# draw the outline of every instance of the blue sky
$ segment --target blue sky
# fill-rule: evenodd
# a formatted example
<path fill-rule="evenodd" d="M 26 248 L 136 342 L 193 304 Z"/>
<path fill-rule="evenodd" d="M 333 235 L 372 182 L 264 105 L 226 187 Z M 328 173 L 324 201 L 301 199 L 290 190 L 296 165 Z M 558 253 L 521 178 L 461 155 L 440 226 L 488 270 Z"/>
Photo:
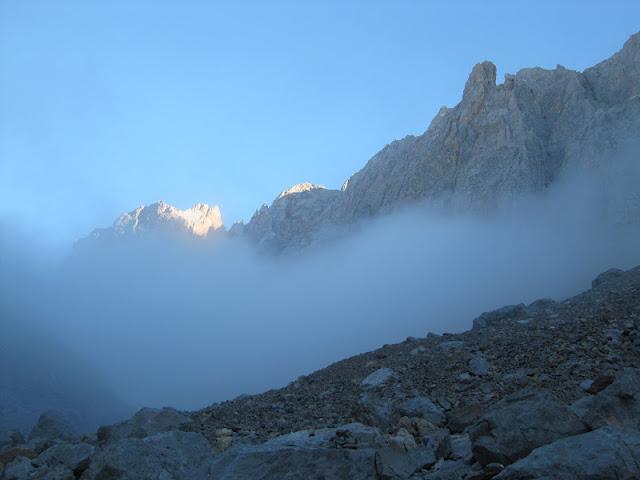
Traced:
<path fill-rule="evenodd" d="M 98 226 L 108 226 L 119 213 L 160 199 L 184 209 L 197 202 L 219 203 L 227 226 L 237 219 L 248 220 L 255 209 L 295 182 L 310 181 L 336 188 L 386 143 L 409 134 L 421 134 L 440 107 L 457 103 L 472 65 L 487 58 L 497 64 L 499 77 L 527 66 L 555 67 L 557 63 L 579 71 L 613 54 L 640 25 L 640 2 L 634 1 L 351 1 L 198 2 L 194 1 L 55 1 L 0 0 L 0 217 L 24 233 L 54 245 L 66 245 Z"/>

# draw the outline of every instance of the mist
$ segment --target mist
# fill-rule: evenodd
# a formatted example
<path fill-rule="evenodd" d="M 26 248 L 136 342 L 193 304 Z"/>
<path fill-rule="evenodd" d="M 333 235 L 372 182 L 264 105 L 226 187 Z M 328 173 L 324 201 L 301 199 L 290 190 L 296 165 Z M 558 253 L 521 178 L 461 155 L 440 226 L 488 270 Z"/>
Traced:
<path fill-rule="evenodd" d="M 243 394 L 279 387 L 342 358 L 413 336 L 467 330 L 476 315 L 504 305 L 546 298 L 562 299 L 588 288 L 595 275 L 611 267 L 628 268 L 640 263 L 640 229 L 637 225 L 639 172 L 629 161 L 614 174 L 570 174 L 542 194 L 519 198 L 487 217 L 440 211 L 421 203 L 359 225 L 357 231 L 336 241 L 296 253 L 276 257 L 257 253 L 253 247 L 235 238 L 221 237 L 205 241 L 163 238 L 143 238 L 76 253 L 58 262 L 36 255 L 38 245 L 5 232 L 2 244 L 1 348 L 2 363 L 29 377 L 40 363 L 62 373 L 57 388 L 75 391 L 74 403 L 98 396 L 105 399 L 95 424 L 142 406 L 173 406 L 184 409 L 195 409 Z M 9 391 L 7 371 L 5 367 L 3 391 Z M 29 359 L 29 368 L 17 360 Z"/>

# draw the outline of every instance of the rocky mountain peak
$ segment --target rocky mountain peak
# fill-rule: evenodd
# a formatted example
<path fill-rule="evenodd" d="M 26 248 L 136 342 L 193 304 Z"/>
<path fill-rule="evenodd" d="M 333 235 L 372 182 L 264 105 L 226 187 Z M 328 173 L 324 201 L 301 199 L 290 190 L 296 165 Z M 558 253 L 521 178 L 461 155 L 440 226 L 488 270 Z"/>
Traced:
<path fill-rule="evenodd" d="M 277 200 L 296 193 L 300 193 L 313 190 L 322 189 L 326 189 L 326 187 L 322 185 L 315 184 L 308 182 L 304 182 L 295 185 L 281 192 L 277 197 Z"/>
<path fill-rule="evenodd" d="M 496 67 L 491 61 L 485 61 L 475 65 L 465 85 L 463 96 L 463 102 L 475 102 L 483 99 L 487 92 L 496 86 Z"/>

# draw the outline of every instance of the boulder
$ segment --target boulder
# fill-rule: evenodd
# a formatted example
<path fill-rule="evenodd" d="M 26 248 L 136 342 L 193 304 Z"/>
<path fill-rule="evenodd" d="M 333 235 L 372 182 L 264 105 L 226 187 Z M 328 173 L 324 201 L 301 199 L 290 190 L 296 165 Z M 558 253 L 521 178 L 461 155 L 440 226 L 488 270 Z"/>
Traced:
<path fill-rule="evenodd" d="M 361 385 L 366 388 L 372 388 L 379 387 L 387 383 L 395 377 L 395 373 L 392 369 L 388 368 L 381 368 L 376 370 L 370 374 L 362 380 Z"/>
<path fill-rule="evenodd" d="M 626 368 L 620 372 L 614 382 L 595 395 L 584 397 L 573 404 L 570 409 L 592 429 L 598 428 L 607 425 L 628 429 L 640 429 L 640 369 L 632 368 Z"/>
<path fill-rule="evenodd" d="M 446 419 L 448 429 L 453 433 L 461 433 L 469 426 L 476 422 L 480 417 L 484 410 L 481 404 L 475 404 L 467 405 L 453 409 L 447 412 Z"/>
<path fill-rule="evenodd" d="M 34 464 L 39 467 L 49 468 L 61 465 L 68 469 L 78 476 L 87 468 L 90 462 L 90 458 L 94 451 L 94 446 L 86 443 L 79 443 L 77 444 L 61 444 L 55 445 L 45 451 L 34 460 Z"/>
<path fill-rule="evenodd" d="M 587 429 L 584 423 L 565 405 L 559 401 L 549 392 L 545 390 L 525 389 L 509 396 L 497 403 L 469 430 L 474 458 L 483 466 L 492 463 L 509 464 L 529 454 L 533 449 L 564 437 L 581 433 Z"/>
<path fill-rule="evenodd" d="M 387 430 L 393 424 L 393 418 L 392 399 L 388 396 L 380 392 L 373 391 L 369 392 L 365 392 L 361 394 L 353 412 L 354 418 L 360 422 Z"/>
<path fill-rule="evenodd" d="M 502 473 L 495 477 L 496 480 L 519 480 L 560 478 L 564 480 L 585 480 L 614 478 L 621 480 L 630 480 L 640 478 L 640 433 L 624 431 L 607 426 L 594 431 L 562 439 L 536 449 L 528 456 L 507 467 Z"/>
<path fill-rule="evenodd" d="M 399 414 L 409 417 L 417 417 L 427 420 L 435 425 L 439 425 L 444 422 L 445 417 L 443 409 L 428 398 L 423 396 L 415 396 L 404 401 L 397 406 L 397 410 Z"/>
<path fill-rule="evenodd" d="M 31 478 L 31 474 L 35 472 L 35 468 L 27 457 L 18 457 L 5 466 L 2 478 L 4 480 L 26 480 Z"/>
<path fill-rule="evenodd" d="M 152 435 L 142 439 L 138 438 L 126 438 L 112 441 L 96 451 L 91 460 L 89 467 L 82 476 L 82 480 L 156 480 L 160 479 L 183 480 L 206 480 L 211 478 L 208 474 L 208 464 L 213 455 L 210 445 L 201 434 L 190 432 L 172 431 Z"/>
<path fill-rule="evenodd" d="M 78 434 L 72 421 L 64 414 L 58 411 L 50 410 L 42 413 L 39 418 L 36 424 L 33 428 L 29 436 L 29 441 L 44 442 L 73 441 L 78 440 Z"/>
<path fill-rule="evenodd" d="M 368 480 L 376 477 L 374 465 L 375 448 L 314 448 L 300 447 L 284 445 L 279 442 L 267 442 L 256 446 L 240 445 L 234 447 L 215 457 L 211 463 L 209 477 L 218 480 L 262 480 L 283 478 L 304 480 L 314 478 L 321 478 L 325 480 Z"/>
<path fill-rule="evenodd" d="M 484 356 L 478 355 L 472 358 L 468 363 L 469 371 L 474 375 L 479 376 L 483 376 L 488 374 L 490 369 L 490 365 Z"/>
<path fill-rule="evenodd" d="M 427 469 L 434 465 L 436 461 L 435 452 L 429 447 L 414 448 L 406 453 L 393 448 L 381 449 L 376 452 L 375 459 L 375 469 L 379 480 L 401 480 L 410 478 L 413 474 L 422 470 Z"/>
<path fill-rule="evenodd" d="M 161 409 L 151 408 L 143 408 L 136 413 L 132 418 L 114 425 L 101 427 L 98 431 L 98 442 L 103 443 L 128 438 L 143 438 L 153 434 L 180 429 L 183 426 L 192 422 L 191 418 L 170 407 L 166 407 Z"/>

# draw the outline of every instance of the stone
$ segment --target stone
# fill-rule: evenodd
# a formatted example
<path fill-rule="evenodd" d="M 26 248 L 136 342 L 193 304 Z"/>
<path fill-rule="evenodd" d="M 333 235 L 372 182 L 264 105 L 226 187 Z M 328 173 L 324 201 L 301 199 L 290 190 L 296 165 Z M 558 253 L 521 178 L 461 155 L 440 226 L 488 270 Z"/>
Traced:
<path fill-rule="evenodd" d="M 431 448 L 426 447 L 413 449 L 407 452 L 401 452 L 396 449 L 381 449 L 376 452 L 375 457 L 375 469 L 378 477 L 373 477 L 382 480 L 399 480 L 408 479 L 415 473 L 428 468 L 435 464 L 436 460 L 434 453 Z"/>
<path fill-rule="evenodd" d="M 640 477 L 640 433 L 624 431 L 608 427 L 604 427 L 590 432 L 558 440 L 536 449 L 526 457 L 509 466 L 494 479 L 499 480 L 519 480 L 560 478 L 564 480 L 584 480 L 613 478 L 618 479 L 635 479 Z"/>
<path fill-rule="evenodd" d="M 366 388 L 372 388 L 379 387 L 387 383 L 395 377 L 395 373 L 392 369 L 388 368 L 381 368 L 376 370 L 370 374 L 362 380 L 361 385 Z"/>
<path fill-rule="evenodd" d="M 207 441 L 202 435 L 191 432 L 172 431 L 159 433 L 142 438 L 129 437 L 111 441 L 95 452 L 88 469 L 82 475 L 83 480 L 190 480 L 209 480 L 209 463 L 213 457 L 213 453 Z"/>
<path fill-rule="evenodd" d="M 608 425 L 628 429 L 640 429 L 640 369 L 632 368 L 625 368 L 618 375 L 614 382 L 595 395 L 585 397 L 577 401 L 571 406 L 571 410 L 592 429 Z"/>
<path fill-rule="evenodd" d="M 403 452 L 407 452 L 418 447 L 414 437 L 404 428 L 401 428 L 393 435 L 388 436 L 388 440 L 389 446 L 393 449 Z"/>
<path fill-rule="evenodd" d="M 469 362 L 468 367 L 469 365 L 469 370 L 473 375 L 480 376 L 488 375 L 490 368 L 489 362 L 483 356 L 477 355 L 472 358 Z"/>
<path fill-rule="evenodd" d="M 58 465 L 62 465 L 74 473 L 81 474 L 88 467 L 91 455 L 94 453 L 94 446 L 86 443 L 79 443 L 77 444 L 57 444 L 46 450 L 42 453 L 34 460 L 34 464 L 39 467 L 54 467 Z"/>
<path fill-rule="evenodd" d="M 5 466 L 2 478 L 4 480 L 28 480 L 35 471 L 35 468 L 28 458 L 20 456 Z"/>
<path fill-rule="evenodd" d="M 484 410 L 481 404 L 476 403 L 456 408 L 447 412 L 446 417 L 446 424 L 448 429 L 453 433 L 460 433 L 479 419 Z"/>
<path fill-rule="evenodd" d="M 417 396 L 405 400 L 396 407 L 400 415 L 422 418 L 435 425 L 439 425 L 442 424 L 445 418 L 444 410 L 439 406 L 426 397 L 422 396 Z"/>
<path fill-rule="evenodd" d="M 563 437 L 583 433 L 586 429 L 585 424 L 565 405 L 559 401 L 549 392 L 545 390 L 526 389 L 506 397 L 491 407 L 469 431 L 473 454 L 477 461 L 484 466 L 490 463 L 500 463 L 507 465 L 525 456 L 534 449 Z"/>
<path fill-rule="evenodd" d="M 78 434 L 73 423 L 64 413 L 52 410 L 42 412 L 36 424 L 33 428 L 29 436 L 29 441 L 37 440 L 38 441 L 73 441 L 78 439 Z"/>
<path fill-rule="evenodd" d="M 589 393 L 594 394 L 598 393 L 603 390 L 610 385 L 614 381 L 614 377 L 609 375 L 603 375 L 596 378 L 589 386 L 586 391 Z"/>
<path fill-rule="evenodd" d="M 356 420 L 363 423 L 381 428 L 386 430 L 393 423 L 394 415 L 391 398 L 385 395 L 379 394 L 374 391 L 361 394 L 353 413 Z"/>
<path fill-rule="evenodd" d="M 260 478 L 297 478 L 301 479 L 322 478 L 326 480 L 340 480 L 344 479 L 361 480 L 376 478 L 374 463 L 376 449 L 370 448 L 309 448 L 284 445 L 278 442 L 268 443 L 257 445 L 238 445 L 213 458 L 210 464 L 209 477 L 218 480 L 254 480 Z"/>
<path fill-rule="evenodd" d="M 143 408 L 136 413 L 132 418 L 114 425 L 100 427 L 97 436 L 99 442 L 102 443 L 131 437 L 136 438 L 142 438 L 157 433 L 179 429 L 184 426 L 192 422 L 191 418 L 170 407 L 166 407 L 161 409 L 151 408 Z"/>

